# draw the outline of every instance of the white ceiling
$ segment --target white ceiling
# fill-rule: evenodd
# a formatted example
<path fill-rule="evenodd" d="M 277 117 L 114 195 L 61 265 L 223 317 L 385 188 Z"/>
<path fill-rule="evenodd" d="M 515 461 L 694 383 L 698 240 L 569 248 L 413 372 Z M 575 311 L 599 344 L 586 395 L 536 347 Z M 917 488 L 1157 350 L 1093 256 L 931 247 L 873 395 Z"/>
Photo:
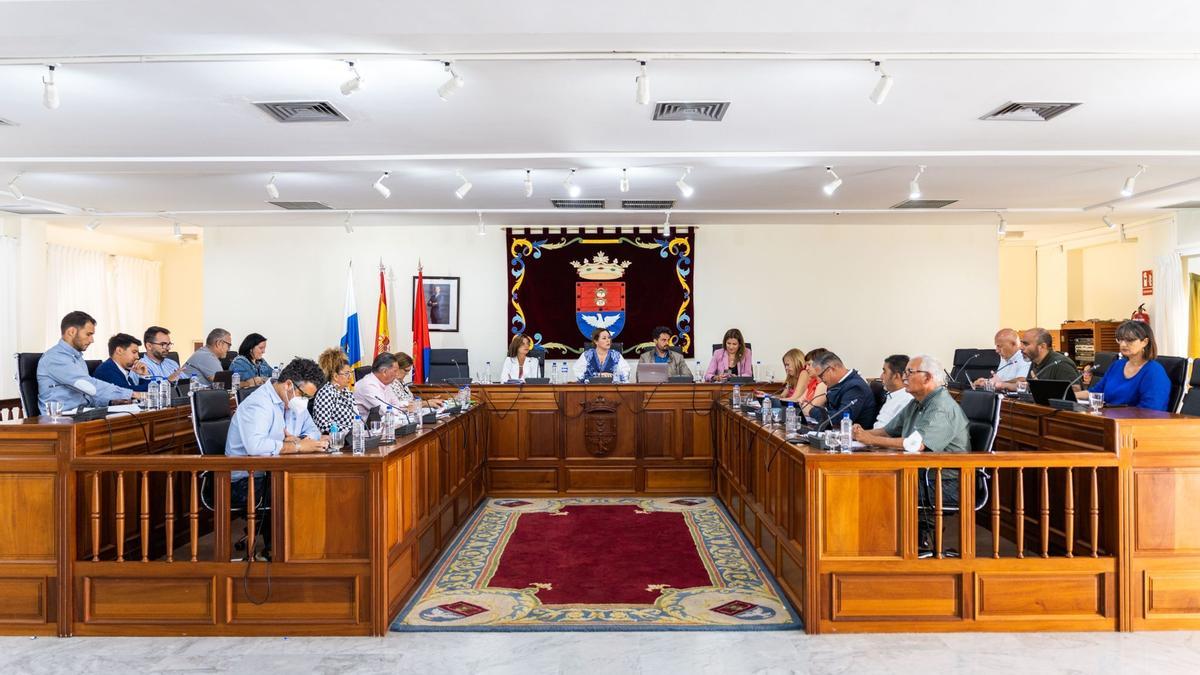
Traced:
<path fill-rule="evenodd" d="M 3 187 L 18 172 L 26 203 L 63 207 L 80 225 L 90 217 L 79 208 L 110 215 L 109 223 L 164 222 L 136 217 L 161 212 L 195 225 L 257 223 L 341 226 L 342 214 L 287 213 L 267 204 L 263 184 L 274 173 L 283 200 L 314 200 L 357 213 L 354 223 L 475 223 L 478 210 L 489 224 L 658 223 L 663 214 L 613 212 L 620 199 L 680 198 L 673 183 L 689 165 L 696 194 L 678 203 L 673 223 L 985 223 L 1000 209 L 1011 224 L 1039 235 L 1096 227 L 1127 176 L 1146 163 L 1133 198 L 1116 202 L 1115 220 L 1131 222 L 1161 216 L 1161 207 L 1200 197 L 1200 57 L 1200 5 L 1178 1 L 1142 6 L 1113 2 L 912 3 L 776 1 L 749 4 L 611 1 L 573 13 L 560 2 L 495 3 L 473 0 L 447 5 L 406 2 L 0 2 L 0 117 L 15 124 L 0 128 L 0 207 L 15 202 Z M 722 123 L 672 123 L 651 121 L 652 107 L 633 102 L 637 55 L 649 56 L 652 100 L 722 100 L 732 102 Z M 250 103 L 279 100 L 330 100 L 351 122 L 279 125 Z M 1083 106 L 1047 123 L 983 122 L 978 117 L 1009 101 L 1083 101 Z M 607 198 L 610 209 L 600 213 L 550 213 L 548 199 L 565 197 L 560 181 L 573 166 L 585 198 Z M 959 200 L 939 213 L 877 213 L 905 199 L 917 164 L 929 165 L 921 181 L 925 198 Z M 447 102 L 434 91 L 447 78 L 436 58 L 453 54 L 467 85 Z M 866 100 L 876 78 L 870 57 L 882 58 L 896 85 L 881 107 Z M 349 73 L 337 57 L 355 54 L 367 87 L 347 98 L 337 88 Z M 41 107 L 45 63 L 58 63 L 59 110 Z M 830 164 L 846 182 L 832 198 L 820 192 Z M 392 198 L 384 200 L 370 186 L 383 170 L 391 171 Z M 458 169 L 475 185 L 465 200 L 454 198 Z M 535 196 L 522 196 L 524 169 L 534 169 Z M 622 167 L 630 168 L 631 193 L 616 189 Z M 547 52 L 572 52 L 567 61 Z"/>

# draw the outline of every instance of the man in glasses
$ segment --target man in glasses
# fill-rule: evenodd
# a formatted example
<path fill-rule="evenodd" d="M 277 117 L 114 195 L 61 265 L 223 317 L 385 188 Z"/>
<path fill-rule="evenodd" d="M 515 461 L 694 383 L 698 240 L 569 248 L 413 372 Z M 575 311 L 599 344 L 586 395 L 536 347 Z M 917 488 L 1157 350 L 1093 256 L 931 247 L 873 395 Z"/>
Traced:
<path fill-rule="evenodd" d="M 225 357 L 232 346 L 231 335 L 227 330 L 216 328 L 209 333 L 206 339 L 205 345 L 195 352 L 187 361 L 184 366 L 184 374 L 190 377 L 198 379 L 202 384 L 211 385 L 212 379 L 217 372 L 222 370 L 221 359 Z"/>
<path fill-rule="evenodd" d="M 831 427 L 837 429 L 843 414 L 848 414 L 855 424 L 866 426 L 873 424 L 877 414 L 874 398 L 869 386 L 856 370 L 847 369 L 840 357 L 831 351 L 814 358 L 814 367 L 817 377 L 827 386 L 825 406 L 803 403 L 801 412 L 808 418 L 819 424 L 828 420 Z"/>
<path fill-rule="evenodd" d="M 145 330 L 143 341 L 145 349 L 145 354 L 140 361 L 146 366 L 150 378 L 163 378 L 173 383 L 181 378 L 187 379 L 179 363 L 169 357 L 173 344 L 170 338 L 170 330 L 159 326 L 151 326 Z"/>

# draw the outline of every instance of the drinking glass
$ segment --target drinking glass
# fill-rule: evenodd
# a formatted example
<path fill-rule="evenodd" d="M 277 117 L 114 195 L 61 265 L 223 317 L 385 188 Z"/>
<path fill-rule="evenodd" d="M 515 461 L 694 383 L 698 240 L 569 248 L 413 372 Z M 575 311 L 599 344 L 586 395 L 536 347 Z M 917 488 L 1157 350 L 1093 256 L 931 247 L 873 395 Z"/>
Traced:
<path fill-rule="evenodd" d="M 1023 396 L 1027 394 L 1029 390 L 1029 386 L 1027 381 L 1019 381 L 1017 384 L 1017 394 Z"/>
<path fill-rule="evenodd" d="M 346 431 L 338 431 L 330 434 L 330 444 L 328 449 L 330 453 L 336 452 L 340 452 L 344 446 L 345 440 L 347 433 Z"/>
<path fill-rule="evenodd" d="M 1100 414 L 1100 412 L 1104 406 L 1104 396 L 1103 392 L 1089 392 L 1089 403 L 1092 409 L 1093 414 Z"/>
<path fill-rule="evenodd" d="M 840 449 L 840 435 L 831 430 L 825 431 L 824 443 L 826 451 L 832 453 L 837 453 Z"/>
<path fill-rule="evenodd" d="M 52 421 L 62 416 L 63 404 L 59 401 L 51 401 L 47 403 L 47 411 Z"/>
<path fill-rule="evenodd" d="M 370 435 L 375 436 L 379 436 L 381 432 L 382 425 L 380 421 L 372 421 L 370 424 Z"/>
<path fill-rule="evenodd" d="M 772 409 L 772 415 L 774 424 L 778 425 L 782 423 L 783 409 L 777 407 Z"/>

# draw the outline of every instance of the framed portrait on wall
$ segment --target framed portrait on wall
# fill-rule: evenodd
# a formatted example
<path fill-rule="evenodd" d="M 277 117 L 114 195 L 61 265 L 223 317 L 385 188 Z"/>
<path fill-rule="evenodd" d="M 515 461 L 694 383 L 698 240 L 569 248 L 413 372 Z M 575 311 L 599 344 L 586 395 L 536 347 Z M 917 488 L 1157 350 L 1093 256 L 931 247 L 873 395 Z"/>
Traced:
<path fill-rule="evenodd" d="M 424 284 L 424 296 L 429 331 L 452 332 L 459 332 L 459 277 L 441 277 L 425 276 L 423 280 Z M 416 298 L 416 289 L 417 277 L 413 277 L 413 297 Z"/>

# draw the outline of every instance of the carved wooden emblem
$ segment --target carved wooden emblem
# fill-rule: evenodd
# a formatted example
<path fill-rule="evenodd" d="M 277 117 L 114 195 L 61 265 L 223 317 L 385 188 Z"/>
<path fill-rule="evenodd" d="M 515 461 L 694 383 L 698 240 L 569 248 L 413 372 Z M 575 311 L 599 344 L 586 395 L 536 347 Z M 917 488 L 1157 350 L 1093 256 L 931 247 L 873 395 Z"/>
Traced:
<path fill-rule="evenodd" d="M 609 401 L 602 395 L 584 402 L 584 428 L 585 446 L 588 452 L 596 457 L 606 457 L 615 450 L 617 438 L 617 413 L 618 403 L 614 401 Z"/>

